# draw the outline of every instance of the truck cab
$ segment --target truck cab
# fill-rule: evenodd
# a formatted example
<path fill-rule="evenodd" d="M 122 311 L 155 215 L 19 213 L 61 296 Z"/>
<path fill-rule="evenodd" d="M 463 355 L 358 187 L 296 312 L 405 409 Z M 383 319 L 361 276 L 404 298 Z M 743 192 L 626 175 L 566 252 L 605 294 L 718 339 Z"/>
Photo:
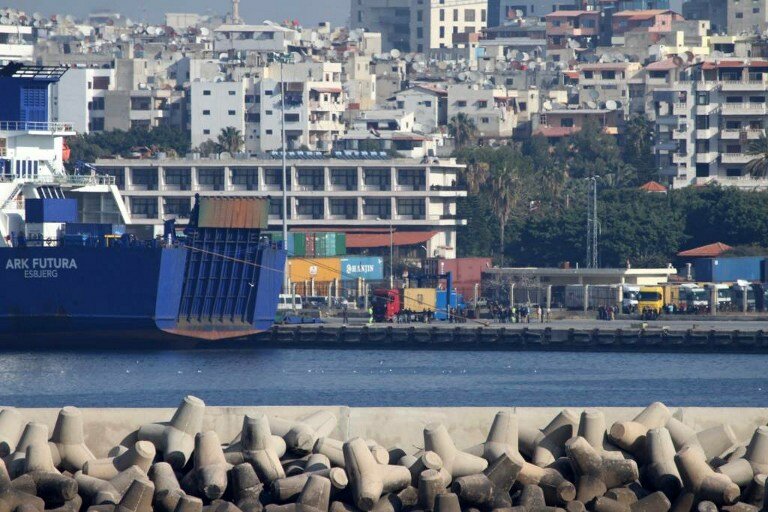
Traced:
<path fill-rule="evenodd" d="M 373 292 L 372 303 L 373 317 L 376 322 L 391 322 L 401 310 L 401 295 L 399 290 L 395 289 L 378 289 Z"/>
<path fill-rule="evenodd" d="M 707 291 L 702 286 L 692 283 L 681 284 L 679 291 L 680 309 L 687 312 L 703 312 L 709 307 L 709 299 Z"/>
<path fill-rule="evenodd" d="M 664 306 L 663 289 L 661 286 L 644 286 L 640 288 L 638 299 L 638 311 L 645 317 L 657 317 L 662 311 Z"/>
<path fill-rule="evenodd" d="M 636 311 L 638 308 L 638 301 L 640 290 L 640 286 L 628 285 L 622 285 L 622 308 L 625 313 L 630 313 Z"/>

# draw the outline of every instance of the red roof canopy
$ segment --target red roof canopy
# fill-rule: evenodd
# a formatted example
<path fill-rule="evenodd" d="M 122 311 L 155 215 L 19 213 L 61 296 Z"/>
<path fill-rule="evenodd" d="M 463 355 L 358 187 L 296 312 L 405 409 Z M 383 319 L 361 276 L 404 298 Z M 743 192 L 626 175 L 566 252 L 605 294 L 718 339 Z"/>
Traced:
<path fill-rule="evenodd" d="M 640 187 L 640 189 L 649 192 L 666 192 L 667 188 L 655 181 L 649 181 Z"/>
<path fill-rule="evenodd" d="M 679 252 L 676 256 L 683 257 L 717 257 L 732 249 L 732 247 L 726 244 L 719 242 L 714 243 L 691 249 Z"/>
<path fill-rule="evenodd" d="M 434 231 L 429 232 L 393 232 L 391 239 L 389 232 L 377 234 L 363 233 L 347 233 L 346 240 L 346 244 L 348 248 L 366 248 L 389 247 L 391 242 L 396 246 L 420 245 L 425 243 L 438 233 Z"/>

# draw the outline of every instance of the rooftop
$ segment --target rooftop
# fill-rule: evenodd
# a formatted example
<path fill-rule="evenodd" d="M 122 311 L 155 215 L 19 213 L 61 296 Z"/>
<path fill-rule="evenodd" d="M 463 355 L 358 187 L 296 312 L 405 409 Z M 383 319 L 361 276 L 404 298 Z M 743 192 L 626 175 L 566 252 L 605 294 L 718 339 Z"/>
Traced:
<path fill-rule="evenodd" d="M 714 243 L 679 252 L 676 256 L 685 258 L 710 257 L 717 257 L 732 249 L 732 247 L 726 244 L 719 242 Z"/>

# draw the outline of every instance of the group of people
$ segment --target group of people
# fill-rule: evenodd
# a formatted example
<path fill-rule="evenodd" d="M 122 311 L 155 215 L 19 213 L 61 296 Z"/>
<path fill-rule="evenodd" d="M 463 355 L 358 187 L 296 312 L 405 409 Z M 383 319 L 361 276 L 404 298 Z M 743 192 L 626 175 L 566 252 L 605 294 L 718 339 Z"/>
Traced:
<path fill-rule="evenodd" d="M 501 323 L 529 323 L 533 322 L 544 323 L 549 323 L 551 313 L 550 309 L 543 308 L 539 305 L 533 306 L 526 305 L 520 306 L 505 306 L 496 304 L 489 305 L 491 317 Z"/>
<path fill-rule="evenodd" d="M 619 313 L 619 309 L 617 305 L 612 306 L 600 306 L 598 309 L 598 320 L 613 321 Z"/>

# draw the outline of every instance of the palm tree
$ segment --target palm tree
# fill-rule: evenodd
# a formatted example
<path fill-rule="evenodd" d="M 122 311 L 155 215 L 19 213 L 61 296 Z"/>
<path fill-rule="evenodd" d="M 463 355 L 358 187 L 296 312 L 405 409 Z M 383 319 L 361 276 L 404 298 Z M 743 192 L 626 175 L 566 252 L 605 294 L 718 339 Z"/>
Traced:
<path fill-rule="evenodd" d="M 499 222 L 500 234 L 500 258 L 502 266 L 504 259 L 505 235 L 505 228 L 518 205 L 521 197 L 521 188 L 519 182 L 519 178 L 517 169 L 510 166 L 506 164 L 496 171 L 491 179 L 490 204 L 495 216 Z"/>
<path fill-rule="evenodd" d="M 477 137 L 477 128 L 473 120 L 464 113 L 459 113 L 450 120 L 448 127 L 450 135 L 455 139 L 456 147 L 457 149 L 463 147 L 468 144 Z"/>
<path fill-rule="evenodd" d="M 227 127 L 222 129 L 217 139 L 218 144 L 222 151 L 224 151 L 233 154 L 239 153 L 242 149 L 245 142 L 242 133 L 236 127 Z"/>
<path fill-rule="evenodd" d="M 489 163 L 476 161 L 474 158 L 468 162 L 463 172 L 464 179 L 466 182 L 469 193 L 474 195 L 478 194 L 480 189 L 488 180 L 490 176 L 490 167 Z"/>
<path fill-rule="evenodd" d="M 747 151 L 747 154 L 756 157 L 746 164 L 745 171 L 755 178 L 766 178 L 768 175 L 768 130 L 764 130 L 759 139 L 749 143 Z"/>

